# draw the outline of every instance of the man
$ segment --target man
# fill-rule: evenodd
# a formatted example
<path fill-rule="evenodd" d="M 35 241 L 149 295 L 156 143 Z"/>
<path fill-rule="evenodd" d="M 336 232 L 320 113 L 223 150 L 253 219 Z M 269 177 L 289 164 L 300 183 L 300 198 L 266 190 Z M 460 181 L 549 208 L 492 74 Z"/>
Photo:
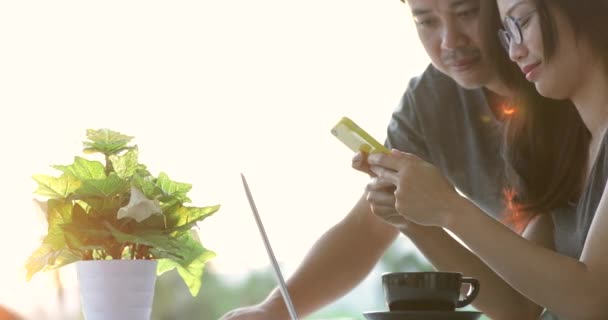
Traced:
<path fill-rule="evenodd" d="M 499 150 L 502 137 L 502 97 L 509 96 L 509 86 L 497 76 L 495 52 L 508 61 L 501 50 L 492 50 L 480 31 L 480 18 L 488 12 L 494 13 L 495 1 L 477 0 L 408 0 L 420 39 L 433 64 L 419 77 L 412 79 L 388 127 L 387 147 L 415 154 L 438 168 L 460 192 L 493 217 L 500 219 L 503 211 L 503 164 Z M 480 280 L 484 287 L 474 302 L 476 307 L 492 317 L 507 319 L 527 319 L 529 314 L 528 301 L 506 284 L 480 260 L 440 228 L 425 227 L 399 220 L 390 220 L 395 213 L 393 188 L 387 183 L 373 178 L 365 193 L 345 218 L 325 233 L 312 248 L 302 264 L 289 280 L 288 287 L 298 314 L 304 317 L 348 292 L 366 276 L 401 231 L 415 243 L 419 249 L 438 270 L 457 270 Z M 234 310 L 224 316 L 224 320 L 287 320 L 289 316 L 278 290 L 274 290 L 265 301 L 257 305 Z M 353 168 L 367 172 L 365 158 L 359 153 L 353 160 Z M 351 248 L 357 248 L 357 254 L 353 256 Z"/>

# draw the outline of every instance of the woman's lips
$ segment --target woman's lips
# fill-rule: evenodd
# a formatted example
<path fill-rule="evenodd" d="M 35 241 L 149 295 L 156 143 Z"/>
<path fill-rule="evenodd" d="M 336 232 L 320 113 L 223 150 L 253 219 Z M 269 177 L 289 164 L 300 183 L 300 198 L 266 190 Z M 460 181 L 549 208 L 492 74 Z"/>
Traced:
<path fill-rule="evenodd" d="M 533 81 L 537 78 L 538 74 L 539 67 L 541 63 L 540 62 L 538 63 L 530 64 L 522 67 L 521 69 L 525 76 L 528 81 Z"/>

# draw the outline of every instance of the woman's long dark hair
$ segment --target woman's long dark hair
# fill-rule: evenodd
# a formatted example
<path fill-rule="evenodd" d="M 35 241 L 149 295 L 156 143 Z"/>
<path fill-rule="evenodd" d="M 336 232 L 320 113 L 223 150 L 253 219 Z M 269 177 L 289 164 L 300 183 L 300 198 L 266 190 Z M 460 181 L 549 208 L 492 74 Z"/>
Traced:
<path fill-rule="evenodd" d="M 548 212 L 578 199 L 585 171 L 590 135 L 572 102 L 549 99 L 538 94 L 533 84 L 526 81 L 518 67 L 510 61 L 508 55 L 498 40 L 497 33 L 502 24 L 495 1 L 482 1 L 484 8 L 481 13 L 482 36 L 487 45 L 489 55 L 496 58 L 496 69 L 501 80 L 509 86 L 516 96 L 512 98 L 512 105 L 515 111 L 506 121 L 506 129 L 503 147 L 504 156 L 506 161 L 506 170 L 507 185 L 505 191 L 508 213 L 506 222 L 525 223 L 536 214 Z M 545 35 L 545 28 L 554 29 L 550 14 L 538 6 Z M 557 39 L 554 33 L 546 38 L 545 45 L 555 46 Z M 549 0 L 559 2 L 579 3 L 579 0 Z M 544 0 L 534 0 L 538 3 L 544 4 Z M 582 0 L 584 2 L 605 0 Z"/>

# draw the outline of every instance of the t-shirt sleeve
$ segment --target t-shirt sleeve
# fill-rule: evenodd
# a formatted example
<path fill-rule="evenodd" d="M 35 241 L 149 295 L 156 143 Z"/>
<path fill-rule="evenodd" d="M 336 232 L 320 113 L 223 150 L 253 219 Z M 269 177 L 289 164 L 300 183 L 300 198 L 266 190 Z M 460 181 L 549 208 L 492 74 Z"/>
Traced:
<path fill-rule="evenodd" d="M 398 106 L 393 113 L 388 125 L 387 132 L 387 138 L 384 145 L 390 149 L 395 149 L 414 154 L 428 162 L 431 160 L 418 115 L 416 111 L 418 106 L 412 96 L 411 86 L 404 94 L 400 101 Z"/>

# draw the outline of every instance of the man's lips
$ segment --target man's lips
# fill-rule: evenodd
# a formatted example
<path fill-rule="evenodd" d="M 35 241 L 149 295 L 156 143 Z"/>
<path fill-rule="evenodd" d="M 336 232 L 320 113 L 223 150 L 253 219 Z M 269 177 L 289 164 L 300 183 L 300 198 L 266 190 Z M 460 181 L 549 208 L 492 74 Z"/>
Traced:
<path fill-rule="evenodd" d="M 467 57 L 469 58 L 465 58 L 456 60 L 452 60 L 448 65 L 450 68 L 457 69 L 466 69 L 476 62 L 479 59 L 476 57 Z"/>

